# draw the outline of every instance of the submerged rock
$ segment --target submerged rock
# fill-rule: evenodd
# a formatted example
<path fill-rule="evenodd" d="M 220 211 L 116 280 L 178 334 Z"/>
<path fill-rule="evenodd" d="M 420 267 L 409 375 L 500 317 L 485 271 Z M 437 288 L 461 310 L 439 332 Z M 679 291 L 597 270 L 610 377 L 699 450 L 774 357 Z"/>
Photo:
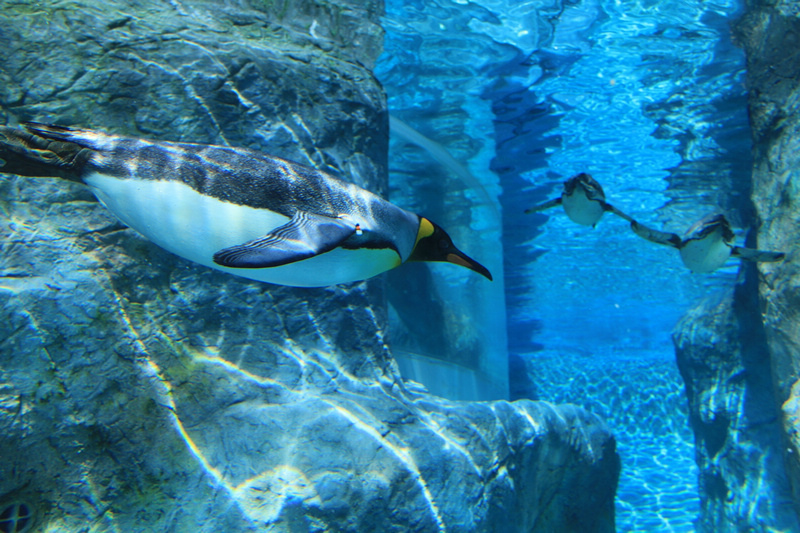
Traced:
<path fill-rule="evenodd" d="M 774 396 L 779 408 L 783 405 L 784 453 L 792 488 L 795 511 L 800 518 L 800 443 L 797 437 L 800 427 L 796 409 L 797 391 L 800 378 L 800 116 L 800 12 L 796 2 L 784 1 L 772 2 L 756 1 L 740 26 L 743 43 L 748 55 L 748 84 L 750 88 L 750 111 L 755 147 L 755 158 L 753 198 L 762 223 L 758 234 L 759 244 L 779 248 L 787 254 L 786 261 L 771 267 L 763 267 L 764 282 L 760 286 L 762 309 L 774 383 Z"/>
<path fill-rule="evenodd" d="M 158 248 L 120 224 L 81 186 L 59 181 L 2 178 L 0 190 L 0 526 L 15 520 L 34 520 L 36 530 L 91 531 L 612 531 L 619 460 L 612 435 L 600 419 L 574 406 L 531 402 L 450 403 L 401 378 L 385 338 L 386 313 L 381 280 L 323 289 L 295 289 L 251 282 L 191 264 Z M 166 139 L 247 146 L 341 174 L 376 192 L 386 191 L 387 117 L 383 92 L 368 69 L 379 53 L 381 2 L 197 1 L 71 2 L 63 5 L 13 0 L 0 12 L 0 34 L 8 51 L 0 59 L 0 115 L 7 122 L 33 119 Z"/>
<path fill-rule="evenodd" d="M 7 381 L 2 399 L 0 453 L 4 458 L 3 488 L 20 488 L 22 498 L 49 528 L 73 531 L 90 522 L 99 530 L 138 531 L 458 531 L 613 531 L 613 483 L 620 470 L 613 439 L 602 421 L 578 408 L 530 402 L 454 403 L 409 390 L 399 382 L 355 378 L 328 353 L 265 345 L 253 348 L 235 364 L 210 347 L 175 346 L 165 333 L 143 336 L 133 312 L 106 302 L 118 329 L 72 331 L 59 343 L 16 351 L 26 357 L 2 362 Z M 48 331 L 23 325 L 14 343 L 38 343 Z M 119 350 L 81 350 L 104 340 L 117 345 Z M 32 299 L 24 298 L 31 316 L 39 316 Z M 93 300 L 113 299 L 113 292 L 103 292 Z M 87 327 L 64 324 L 61 330 Z"/>
<path fill-rule="evenodd" d="M 757 314 L 757 285 L 751 281 L 720 297 L 712 297 L 686 315 L 678 325 L 674 337 L 678 366 L 684 381 L 689 402 L 690 423 L 695 436 L 695 455 L 699 470 L 698 484 L 701 503 L 701 512 L 696 529 L 701 532 L 736 532 L 748 527 L 756 529 L 767 526 L 783 532 L 799 529 L 789 496 L 790 488 L 784 464 L 780 416 L 775 404 L 763 328 Z M 755 266 L 747 265 L 748 269 L 755 275 Z"/>
<path fill-rule="evenodd" d="M 80 235 L 72 201 L 52 207 L 47 224 L 2 254 L 4 266 L 19 258 L 20 271 L 3 279 L 0 366 L 3 386 L 0 390 L 0 504 L 21 500 L 35 510 L 43 527 L 73 531 L 91 522 L 98 531 L 524 531 L 612 531 L 614 490 L 620 466 L 612 435 L 598 418 L 575 407 L 533 402 L 462 403 L 445 401 L 403 383 L 390 365 L 383 369 L 371 335 L 379 335 L 364 284 L 294 294 L 186 264 L 117 228 Z M 352 346 L 346 352 L 326 333 L 338 325 Z M 287 307 L 283 299 L 303 304 L 302 312 Z"/>
<path fill-rule="evenodd" d="M 800 13 L 795 2 L 758 0 L 748 3 L 748 11 L 736 27 L 736 36 L 746 51 L 750 117 L 754 144 L 754 165 L 751 196 L 758 219 L 757 244 L 753 238 L 750 244 L 787 253 L 782 263 L 743 266 L 744 280 L 725 300 L 695 309 L 683 320 L 675 335 L 678 358 L 686 385 L 697 443 L 702 509 L 699 531 L 800 530 L 800 419 L 798 415 L 798 391 L 800 387 L 800 214 L 800 106 Z"/>

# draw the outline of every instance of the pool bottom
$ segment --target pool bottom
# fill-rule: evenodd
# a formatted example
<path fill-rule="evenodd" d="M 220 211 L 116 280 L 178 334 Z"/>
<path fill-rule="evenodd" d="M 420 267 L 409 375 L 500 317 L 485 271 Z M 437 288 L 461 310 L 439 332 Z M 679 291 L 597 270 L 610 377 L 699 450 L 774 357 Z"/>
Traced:
<path fill-rule="evenodd" d="M 622 462 L 622 468 L 616 500 L 616 522 L 618 531 L 692 532 L 699 513 L 699 502 L 693 436 L 688 425 L 688 413 L 682 381 L 674 361 L 661 354 L 644 354 L 638 357 L 604 357 L 546 352 L 538 352 L 524 358 L 529 381 L 528 396 L 534 399 L 558 403 L 575 403 L 603 417 L 614 432 Z"/>

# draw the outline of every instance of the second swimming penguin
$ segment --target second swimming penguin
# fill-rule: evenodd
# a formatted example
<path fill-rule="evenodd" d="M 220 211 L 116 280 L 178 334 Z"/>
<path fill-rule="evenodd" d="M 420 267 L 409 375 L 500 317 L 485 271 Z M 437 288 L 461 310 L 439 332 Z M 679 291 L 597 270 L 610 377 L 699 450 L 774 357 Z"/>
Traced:
<path fill-rule="evenodd" d="M 712 214 L 705 217 L 691 226 L 683 238 L 674 233 L 657 231 L 636 221 L 631 221 L 631 227 L 636 234 L 649 241 L 668 246 L 678 249 L 683 263 L 694 273 L 710 273 L 720 267 L 731 257 L 735 257 L 754 262 L 775 262 L 782 261 L 785 257 L 785 253 L 757 250 L 733 245 L 735 235 L 729 222 L 723 214 Z"/>
<path fill-rule="evenodd" d="M 594 227 L 606 212 L 610 212 L 630 222 L 632 218 L 614 207 L 605 201 L 605 195 L 601 185 L 590 175 L 586 173 L 581 173 L 565 181 L 561 196 L 538 206 L 527 209 L 525 213 L 539 212 L 559 205 L 563 206 L 565 212 L 570 219 L 579 224 Z"/>
<path fill-rule="evenodd" d="M 247 278 L 289 286 L 316 287 L 366 279 L 410 261 L 446 261 L 468 268 L 492 280 L 489 270 L 460 251 L 442 228 L 425 218 L 405 210 L 364 189 L 314 169 L 282 159 L 239 148 L 182 143 L 159 142 L 44 124 L 26 124 L 24 128 L 0 128 L 0 172 L 35 177 L 59 177 L 86 184 L 118 219 L 163 248 L 192 261 Z"/>

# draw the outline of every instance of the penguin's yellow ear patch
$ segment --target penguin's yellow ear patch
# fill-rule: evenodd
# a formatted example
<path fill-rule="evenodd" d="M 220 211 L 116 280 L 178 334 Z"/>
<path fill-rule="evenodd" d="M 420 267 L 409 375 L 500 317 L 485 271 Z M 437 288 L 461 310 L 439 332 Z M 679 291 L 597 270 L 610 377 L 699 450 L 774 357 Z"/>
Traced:
<path fill-rule="evenodd" d="M 420 240 L 433 234 L 435 230 L 433 224 L 427 219 L 423 217 L 420 217 L 420 224 L 417 237 L 416 236 L 415 246 Z"/>

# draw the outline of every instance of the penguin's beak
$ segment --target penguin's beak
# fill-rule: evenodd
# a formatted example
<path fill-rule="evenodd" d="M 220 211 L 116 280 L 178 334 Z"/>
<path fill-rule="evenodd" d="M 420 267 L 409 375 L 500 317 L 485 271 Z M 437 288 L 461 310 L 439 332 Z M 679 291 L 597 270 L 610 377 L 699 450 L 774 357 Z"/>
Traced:
<path fill-rule="evenodd" d="M 482 275 L 491 281 L 494 279 L 488 269 L 459 250 L 455 249 L 446 254 L 446 261 L 458 265 L 465 267 Z"/>
<path fill-rule="evenodd" d="M 454 244 L 450 236 L 440 227 L 424 217 L 420 217 L 420 226 L 417 241 L 407 261 L 421 261 L 448 262 L 465 267 L 484 276 L 489 280 L 493 280 L 491 273 L 485 267 L 462 252 Z"/>

